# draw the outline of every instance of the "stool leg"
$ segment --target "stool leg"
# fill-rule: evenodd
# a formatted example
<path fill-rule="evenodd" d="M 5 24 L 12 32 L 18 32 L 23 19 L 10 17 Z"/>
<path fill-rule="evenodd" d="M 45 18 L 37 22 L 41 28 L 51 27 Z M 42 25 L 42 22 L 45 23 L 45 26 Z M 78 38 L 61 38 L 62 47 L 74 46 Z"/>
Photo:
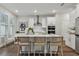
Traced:
<path fill-rule="evenodd" d="M 52 51 L 50 51 L 50 56 L 52 56 Z"/>
<path fill-rule="evenodd" d="M 61 45 L 61 56 L 63 56 L 63 47 Z"/>
<path fill-rule="evenodd" d="M 21 46 L 17 45 L 18 49 L 17 56 L 21 55 L 20 54 L 20 47 Z"/>
<path fill-rule="evenodd" d="M 57 51 L 55 52 L 55 56 L 57 54 L 58 55 L 59 50 L 59 46 L 57 46 Z"/>

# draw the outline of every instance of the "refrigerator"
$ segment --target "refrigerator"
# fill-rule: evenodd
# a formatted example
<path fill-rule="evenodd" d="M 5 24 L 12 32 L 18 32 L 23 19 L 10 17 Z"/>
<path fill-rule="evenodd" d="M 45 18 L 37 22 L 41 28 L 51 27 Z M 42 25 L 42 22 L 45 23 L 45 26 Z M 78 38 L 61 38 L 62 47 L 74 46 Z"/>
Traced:
<path fill-rule="evenodd" d="M 76 52 L 78 52 L 79 54 L 79 18 L 78 16 L 75 20 L 75 44 Z"/>

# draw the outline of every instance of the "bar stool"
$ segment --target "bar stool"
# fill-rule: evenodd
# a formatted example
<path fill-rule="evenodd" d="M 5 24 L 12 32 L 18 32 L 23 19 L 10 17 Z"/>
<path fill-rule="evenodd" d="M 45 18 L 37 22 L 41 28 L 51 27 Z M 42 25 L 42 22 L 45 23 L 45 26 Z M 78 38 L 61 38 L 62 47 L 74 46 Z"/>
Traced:
<path fill-rule="evenodd" d="M 58 55 L 59 49 L 60 47 L 60 51 L 61 53 L 59 54 L 63 55 L 63 43 L 62 45 L 63 41 L 63 37 L 48 37 L 47 41 L 48 43 L 49 48 L 48 46 L 49 50 L 48 48 L 48 54 L 49 52 L 52 57 L 52 53 L 54 55 Z"/>
<path fill-rule="evenodd" d="M 18 51 L 17 55 L 29 55 L 31 50 L 30 48 L 30 44 L 29 37 L 18 37 L 17 39 L 18 43 L 17 47 L 18 45 Z"/>
<path fill-rule="evenodd" d="M 30 54 L 30 56 L 34 56 L 34 37 L 29 37 L 30 45 L 31 49 Z"/>
<path fill-rule="evenodd" d="M 40 55 L 43 56 L 45 55 L 44 52 L 45 45 L 46 41 L 45 42 L 45 37 L 34 37 L 34 54 L 38 56 Z"/>

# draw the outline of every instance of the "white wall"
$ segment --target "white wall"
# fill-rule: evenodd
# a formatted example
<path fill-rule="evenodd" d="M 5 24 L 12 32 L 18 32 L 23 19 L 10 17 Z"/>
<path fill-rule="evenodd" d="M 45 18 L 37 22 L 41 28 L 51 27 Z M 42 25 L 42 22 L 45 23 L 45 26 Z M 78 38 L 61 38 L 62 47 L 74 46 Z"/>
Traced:
<path fill-rule="evenodd" d="M 15 22 L 17 22 L 16 29 L 17 27 L 16 31 L 20 30 L 19 29 L 20 22 L 26 22 L 27 24 L 28 18 L 29 17 L 17 17 L 17 21 Z"/>
<path fill-rule="evenodd" d="M 17 19 L 16 23 L 17 22 L 16 28 L 17 28 L 16 32 L 17 31 L 19 30 L 19 26 L 21 22 L 25 22 L 26 23 L 28 27 L 32 27 L 34 22 L 33 20 L 37 20 L 36 19 L 36 17 L 34 16 L 18 16 Z M 35 21 L 35 22 L 36 22 L 37 21 Z"/>
<path fill-rule="evenodd" d="M 62 34 L 62 17 L 63 19 L 62 15 L 58 14 L 60 15 L 56 15 L 56 23 L 55 21 L 56 25 L 55 23 L 56 27 L 56 34 Z"/>

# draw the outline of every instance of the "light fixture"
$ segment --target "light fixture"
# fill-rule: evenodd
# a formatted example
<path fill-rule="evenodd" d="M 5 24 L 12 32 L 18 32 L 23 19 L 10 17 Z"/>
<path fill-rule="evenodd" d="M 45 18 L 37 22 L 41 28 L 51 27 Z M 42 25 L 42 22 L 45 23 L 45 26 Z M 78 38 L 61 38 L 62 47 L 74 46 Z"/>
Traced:
<path fill-rule="evenodd" d="M 52 10 L 52 13 L 56 13 L 56 10 Z"/>
<path fill-rule="evenodd" d="M 37 13 L 37 10 L 35 8 L 34 13 Z"/>
<path fill-rule="evenodd" d="M 20 11 L 16 10 L 15 10 L 16 13 Z"/>

